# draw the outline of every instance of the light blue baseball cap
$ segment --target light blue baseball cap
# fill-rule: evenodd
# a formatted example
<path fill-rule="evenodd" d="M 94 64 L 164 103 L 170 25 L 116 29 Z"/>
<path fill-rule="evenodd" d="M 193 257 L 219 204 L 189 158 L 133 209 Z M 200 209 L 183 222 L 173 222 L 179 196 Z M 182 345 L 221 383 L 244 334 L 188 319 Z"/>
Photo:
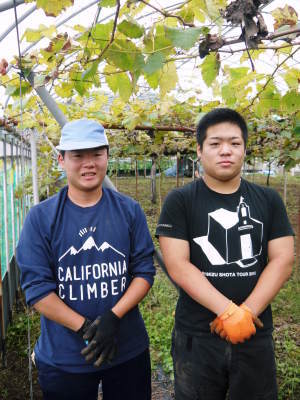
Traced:
<path fill-rule="evenodd" d="M 61 136 L 59 144 L 56 148 L 64 151 L 86 149 L 94 148 L 104 146 L 109 146 L 108 140 L 103 127 L 100 123 L 89 119 L 83 118 L 82 119 L 74 120 L 65 124 L 61 131 Z"/>

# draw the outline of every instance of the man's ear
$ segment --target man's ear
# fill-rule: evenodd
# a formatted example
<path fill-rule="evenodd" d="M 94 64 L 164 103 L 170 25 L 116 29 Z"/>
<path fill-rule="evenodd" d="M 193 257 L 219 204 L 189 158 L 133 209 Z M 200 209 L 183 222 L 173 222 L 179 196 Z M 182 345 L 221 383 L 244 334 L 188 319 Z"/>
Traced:
<path fill-rule="evenodd" d="M 64 158 L 60 152 L 58 155 L 58 162 L 60 166 L 60 167 L 64 168 Z"/>
<path fill-rule="evenodd" d="M 201 149 L 199 144 L 197 144 L 197 156 L 200 161 L 201 157 L 201 153 L 202 155 Z"/>

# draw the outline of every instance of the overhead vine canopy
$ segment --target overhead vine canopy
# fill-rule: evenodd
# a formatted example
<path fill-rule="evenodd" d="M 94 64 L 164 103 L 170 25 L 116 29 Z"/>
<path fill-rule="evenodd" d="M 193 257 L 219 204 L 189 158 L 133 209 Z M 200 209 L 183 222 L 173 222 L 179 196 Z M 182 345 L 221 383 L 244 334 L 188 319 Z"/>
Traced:
<path fill-rule="evenodd" d="M 300 25 L 299 21 L 300 5 L 298 0 L 275 1 L 269 0 L 189 0 L 176 2 L 149 0 L 101 0 L 90 14 L 90 19 L 83 24 L 72 24 L 72 20 L 68 21 L 68 27 L 55 25 L 56 17 L 63 18 L 72 8 L 74 0 L 50 1 L 39 0 L 26 2 L 35 4 L 37 8 L 42 8 L 48 17 L 49 23 L 27 28 L 19 39 L 24 50 L 10 59 L 3 58 L 0 64 L 1 84 L 7 97 L 3 108 L 5 117 L 25 127 L 44 127 L 50 139 L 56 141 L 57 129 L 48 113 L 42 106 L 27 78 L 31 71 L 35 72 L 35 87 L 45 85 L 69 119 L 84 116 L 95 118 L 111 129 L 111 140 L 122 153 L 145 154 L 145 143 L 149 152 L 164 153 L 175 151 L 185 151 L 194 146 L 193 132 L 196 120 L 201 114 L 217 106 L 228 106 L 236 109 L 246 115 L 253 133 L 251 144 L 252 154 L 264 158 L 276 158 L 278 163 L 290 167 L 299 162 L 300 106 L 299 86 L 300 82 Z M 20 121 L 20 92 L 22 96 L 23 115 Z M 126 133 L 116 133 L 115 128 L 126 128 Z M 36 42 L 44 45 L 32 46 Z"/>

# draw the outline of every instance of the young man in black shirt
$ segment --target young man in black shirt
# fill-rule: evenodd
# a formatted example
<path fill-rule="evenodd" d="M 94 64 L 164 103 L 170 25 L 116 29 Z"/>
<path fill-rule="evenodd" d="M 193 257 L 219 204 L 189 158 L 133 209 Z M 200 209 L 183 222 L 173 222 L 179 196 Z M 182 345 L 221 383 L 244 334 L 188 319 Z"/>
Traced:
<path fill-rule="evenodd" d="M 156 231 L 166 266 L 171 277 L 181 287 L 176 312 L 172 348 L 175 378 L 175 400 L 224 400 L 229 393 L 230 400 L 277 400 L 275 361 L 272 334 L 273 327 L 270 303 L 291 274 L 294 257 L 293 232 L 280 196 L 274 190 L 248 182 L 240 177 L 245 154 L 248 131 L 243 117 L 234 110 L 222 108 L 209 112 L 201 119 L 197 127 L 197 153 L 201 161 L 204 172 L 203 178 L 169 193 L 165 201 Z"/>

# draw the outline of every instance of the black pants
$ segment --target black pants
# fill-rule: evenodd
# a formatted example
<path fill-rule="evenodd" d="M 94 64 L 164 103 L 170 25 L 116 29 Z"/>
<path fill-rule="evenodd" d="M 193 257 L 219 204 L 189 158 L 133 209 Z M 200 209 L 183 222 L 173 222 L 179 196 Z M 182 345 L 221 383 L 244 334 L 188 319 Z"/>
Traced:
<path fill-rule="evenodd" d="M 39 376 L 39 381 L 43 394 L 43 400 L 97 400 L 99 383 L 102 381 L 103 400 L 151 400 L 151 371 L 149 349 L 146 351 L 134 358 L 122 364 L 100 372 L 86 373 L 81 374 L 65 372 L 40 362 L 37 363 Z"/>
<path fill-rule="evenodd" d="M 277 400 L 276 368 L 275 363 L 273 340 L 271 335 L 261 337 L 256 336 L 242 343 L 234 345 L 222 339 L 218 335 L 206 334 L 199 336 L 189 336 L 175 329 L 173 333 L 172 353 L 174 366 L 175 384 L 175 400 L 224 400 L 228 398 L 232 400 Z"/>

